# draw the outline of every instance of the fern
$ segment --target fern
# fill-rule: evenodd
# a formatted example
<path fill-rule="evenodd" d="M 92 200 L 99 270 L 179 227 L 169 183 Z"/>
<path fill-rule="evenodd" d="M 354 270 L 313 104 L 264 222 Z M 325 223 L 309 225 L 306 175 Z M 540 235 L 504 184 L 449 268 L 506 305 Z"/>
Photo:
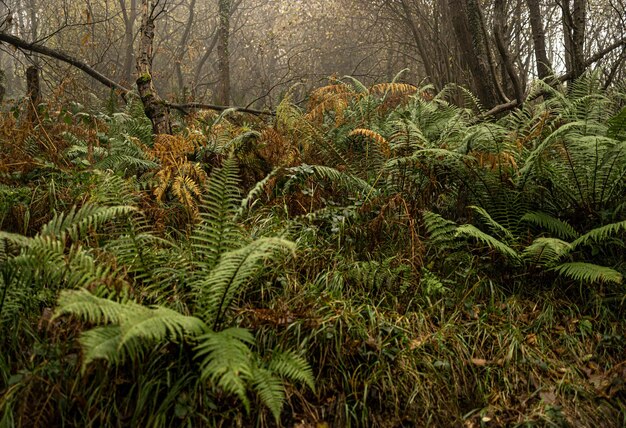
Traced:
<path fill-rule="evenodd" d="M 474 206 L 467 207 L 474 211 L 481 216 L 481 217 L 493 232 L 502 236 L 509 242 L 515 241 L 515 238 L 509 230 L 494 220 L 488 212 L 484 209 L 480 207 Z"/>
<path fill-rule="evenodd" d="M 571 263 L 565 263 L 553 268 L 557 273 L 561 275 L 583 283 L 599 283 L 610 282 L 620 284 L 623 282 L 623 277 L 621 273 L 611 268 L 588 263 L 578 262 L 573 262 Z"/>
<path fill-rule="evenodd" d="M 123 356 L 135 357 L 153 344 L 160 344 L 168 342 L 183 343 L 186 338 L 200 335 L 208 330 L 207 326 L 198 318 L 182 315 L 175 311 L 162 307 L 149 308 L 130 301 L 121 303 L 105 298 L 96 297 L 84 289 L 76 291 L 68 290 L 61 292 L 54 318 L 64 315 L 72 315 L 93 324 L 110 324 L 119 328 L 104 330 L 100 328 L 94 333 L 88 333 L 81 342 L 88 359 L 83 363 L 85 367 L 93 358 L 114 358 L 110 363 L 117 363 L 123 360 Z M 117 345 L 115 354 L 110 348 L 113 344 Z M 118 337 L 113 337 L 114 332 L 118 333 Z"/>
<path fill-rule="evenodd" d="M 490 248 L 507 257 L 514 261 L 518 261 L 520 258 L 519 254 L 513 249 L 506 244 L 494 237 L 469 224 L 459 226 L 456 230 L 456 236 L 460 236 L 474 239 L 486 245 Z"/>
<path fill-rule="evenodd" d="M 237 175 L 238 169 L 236 162 L 231 158 L 225 162 L 222 168 L 214 172 L 207 183 L 205 195 L 202 199 L 200 206 L 200 222 L 194 230 L 191 239 L 192 247 L 194 251 L 194 261 L 201 269 L 213 269 L 220 255 L 227 251 L 233 250 L 241 245 L 243 236 L 238 227 L 234 222 L 234 218 L 237 213 L 237 209 L 240 204 L 239 193 L 237 185 L 238 181 Z"/>
<path fill-rule="evenodd" d="M 101 327 L 97 327 L 81 333 L 79 341 L 83 350 L 83 355 L 81 367 L 81 372 L 84 374 L 91 363 L 97 360 L 103 360 L 111 363 L 118 362 L 123 362 L 127 357 L 123 349 L 120 345 L 122 333 L 119 325 L 106 325 Z"/>
<path fill-rule="evenodd" d="M 567 239 L 576 239 L 580 234 L 568 223 L 553 217 L 546 213 L 542 212 L 531 212 L 524 215 L 521 220 L 528 222 L 546 230 L 560 238 Z"/>
<path fill-rule="evenodd" d="M 196 348 L 196 358 L 200 359 L 201 379 L 211 381 L 228 393 L 234 394 L 240 399 L 247 411 L 251 410 L 247 394 L 247 382 L 252 378 L 253 372 L 252 362 L 253 356 L 250 347 L 255 341 L 249 331 L 239 328 L 230 328 L 217 332 L 208 332 L 198 338 L 199 343 Z"/>
<path fill-rule="evenodd" d="M 610 138 L 623 141 L 626 140 L 626 107 L 624 107 L 619 113 L 607 121 L 609 126 L 607 132 L 607 136 Z"/>
<path fill-rule="evenodd" d="M 562 258 L 571 251 L 572 245 L 564 241 L 554 238 L 537 238 L 527 247 L 523 251 L 522 257 L 535 265 L 551 267 L 555 265 Z"/>
<path fill-rule="evenodd" d="M 422 215 L 429 237 L 431 244 L 437 247 L 443 247 L 443 249 L 450 248 L 456 240 L 456 233 L 458 228 L 457 224 L 444 218 L 440 215 L 429 211 L 424 211 Z"/>
<path fill-rule="evenodd" d="M 618 234 L 621 231 L 626 230 L 626 220 L 619 222 L 610 224 L 600 227 L 594 229 L 588 232 L 581 236 L 573 242 L 571 246 L 576 247 L 589 244 L 590 241 L 598 242 L 599 243 L 607 240 L 610 236 Z"/>
<path fill-rule="evenodd" d="M 267 259 L 279 250 L 293 250 L 294 246 L 291 242 L 277 238 L 264 238 L 253 241 L 245 247 L 222 254 L 218 263 L 211 272 L 205 281 L 199 281 L 193 285 L 196 289 L 198 304 L 205 320 L 214 320 L 214 328 L 218 325 L 224 312 L 229 306 L 236 294 L 252 277 L 256 272 L 260 262 Z"/>
<path fill-rule="evenodd" d="M 298 355 L 292 352 L 276 351 L 268 363 L 268 369 L 273 373 L 275 373 L 284 378 L 301 383 L 309 387 L 315 393 L 315 385 L 314 376 L 311 368 L 305 359 Z"/>
<path fill-rule="evenodd" d="M 77 210 L 75 206 L 67 213 L 56 214 L 51 221 L 42 228 L 39 234 L 41 236 L 49 236 L 63 240 L 67 234 L 72 240 L 77 240 L 84 236 L 89 229 L 97 228 L 103 224 L 110 221 L 114 218 L 127 215 L 135 211 L 135 208 L 131 206 L 122 206 L 104 207 L 91 204 L 86 204 Z"/>
<path fill-rule="evenodd" d="M 162 303 L 150 306 L 139 300 L 129 299 L 128 294 L 120 295 L 105 293 L 93 294 L 85 289 L 61 291 L 54 317 L 71 315 L 94 326 L 81 334 L 80 340 L 83 351 L 83 372 L 96 360 L 103 360 L 115 365 L 135 360 L 169 344 L 192 344 L 200 369 L 200 379 L 225 392 L 237 396 L 246 409 L 250 409 L 249 393 L 254 391 L 278 420 L 284 399 L 283 378 L 314 385 L 311 370 L 303 359 L 287 353 L 269 365 L 262 364 L 262 357 L 252 350 L 254 339 L 248 331 L 235 327 L 222 329 L 227 320 L 226 313 L 235 298 L 254 278 L 265 261 L 276 258 L 277 253 L 296 249 L 294 244 L 281 238 L 264 238 L 251 241 L 234 221 L 240 205 L 237 187 L 238 164 L 231 158 L 212 174 L 207 184 L 200 208 L 200 221 L 187 241 L 180 246 L 169 240 L 154 236 L 141 214 L 131 210 L 85 206 L 80 210 L 56 217 L 45 230 L 46 234 L 37 238 L 39 252 L 44 252 L 51 265 L 58 263 L 61 269 L 49 272 L 56 277 L 66 277 L 65 281 L 73 287 L 93 286 L 102 276 L 123 283 L 129 280 L 142 287 L 141 299 L 149 297 Z M 128 215 L 128 225 L 121 235 L 105 246 L 124 265 L 127 278 L 105 266 L 99 266 L 76 245 L 69 247 L 71 274 L 63 269 L 64 244 L 55 237 L 68 235 L 79 237 L 92 225 L 100 225 L 118 214 Z M 22 242 L 19 238 L 7 235 L 6 240 Z M 172 308 L 172 300 L 181 300 L 176 309 Z M 35 257 L 22 261 L 34 265 Z"/>
<path fill-rule="evenodd" d="M 280 378 L 273 375 L 271 371 L 262 367 L 254 367 L 253 372 L 252 383 L 254 388 L 261 400 L 270 410 L 276 421 L 280 421 L 280 416 L 285 397 L 284 387 Z"/>
<path fill-rule="evenodd" d="M 301 182 L 306 177 L 313 176 L 321 180 L 326 180 L 341 187 L 346 190 L 362 195 L 376 195 L 378 190 L 361 178 L 348 173 L 339 171 L 333 168 L 319 165 L 302 165 L 289 169 L 290 177 L 284 186 L 285 191 L 289 191 L 295 184 Z"/>

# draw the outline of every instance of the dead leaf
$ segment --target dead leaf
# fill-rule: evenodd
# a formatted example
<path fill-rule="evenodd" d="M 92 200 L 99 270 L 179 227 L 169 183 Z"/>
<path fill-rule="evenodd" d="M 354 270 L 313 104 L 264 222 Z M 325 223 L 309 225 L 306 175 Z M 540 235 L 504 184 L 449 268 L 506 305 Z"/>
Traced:
<path fill-rule="evenodd" d="M 541 400 L 545 403 L 549 405 L 553 405 L 556 404 L 557 398 L 557 396 L 554 390 L 551 390 L 547 391 L 541 391 L 539 395 L 540 395 Z"/>

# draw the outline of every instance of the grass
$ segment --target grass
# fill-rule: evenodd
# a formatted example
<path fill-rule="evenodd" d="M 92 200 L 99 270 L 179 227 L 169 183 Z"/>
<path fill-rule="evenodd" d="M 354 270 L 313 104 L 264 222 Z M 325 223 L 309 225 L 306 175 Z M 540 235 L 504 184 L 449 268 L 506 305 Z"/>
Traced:
<path fill-rule="evenodd" d="M 39 266 L 14 270 L 10 262 L 25 251 L 0 234 L 0 269 L 4 294 L 0 320 L 0 427 L 89 426 L 177 426 L 398 427 L 405 426 L 618 427 L 626 425 L 626 325 L 623 285 L 565 278 L 552 271 L 498 254 L 498 232 L 517 249 L 527 247 L 535 238 L 552 236 L 549 231 L 519 222 L 524 213 L 544 210 L 581 232 L 623 220 L 625 203 L 623 195 L 580 211 L 566 190 L 572 164 L 577 177 L 595 178 L 587 164 L 567 161 L 560 146 L 532 156 L 534 148 L 568 122 L 596 119 L 574 117 L 566 98 L 552 99 L 488 124 L 474 123 L 471 112 L 440 102 L 401 95 L 391 104 L 372 95 L 347 95 L 337 110 L 312 102 L 315 121 L 286 103 L 275 123 L 253 123 L 254 137 L 244 116 L 186 118 L 188 128 L 170 140 L 172 159 L 156 168 L 150 125 L 135 104 L 125 111 L 125 120 L 96 113 L 93 120 L 55 118 L 27 128 L 4 114 L 0 126 L 0 161 L 13 152 L 20 163 L 0 168 L 0 230 L 33 237 L 54 214 L 92 203 L 104 205 L 129 204 L 144 214 L 142 222 L 123 217 L 86 228 L 81 238 L 64 238 L 56 271 Z M 306 357 L 315 375 L 315 390 L 287 380 L 284 403 L 278 423 L 255 391 L 246 391 L 251 410 L 214 382 L 201 380 L 193 340 L 156 343 L 117 365 L 98 360 L 82 371 L 81 333 L 95 326 L 74 317 L 53 318 L 58 290 L 68 286 L 63 271 L 79 252 L 107 271 L 86 285 L 92 293 L 117 301 L 129 296 L 145 306 L 157 303 L 188 315 L 193 310 L 183 272 L 198 272 L 188 265 L 186 241 L 197 219 L 200 197 L 201 180 L 231 156 L 239 161 L 241 196 L 254 189 L 236 220 L 249 238 L 282 237 L 296 243 L 295 257 L 268 259 L 221 315 L 221 327 L 246 327 L 256 338 L 250 349 L 265 364 L 275 352 L 291 350 Z M 575 253 L 576 259 L 625 273 L 623 227 L 611 226 Z M 107 171 L 99 170 L 82 149 L 108 143 Z M 168 280 L 150 281 L 141 268 L 144 256 L 157 262 L 152 271 Z M 482 240 L 466 239 L 456 233 L 456 224 L 481 234 Z M 601 176 L 608 184 L 626 163 L 616 163 Z M 24 269 L 32 269 L 32 281 L 13 286 Z M 524 193 L 517 188 L 518 174 L 531 159 L 524 181 Z M 471 151 L 466 141 L 477 134 L 483 147 Z M 562 145 L 582 143 L 562 129 Z M 281 167 L 259 185 L 257 181 L 267 175 L 268 166 Z M 438 221 L 444 232 L 435 237 L 431 223 Z M 600 121 L 587 128 L 599 133 L 604 123 Z M 73 150 L 62 134 L 73 132 Z M 97 117 L 100 138 L 91 131 Z M 524 129 L 535 129 L 530 135 L 516 135 Z M 269 143 L 280 144 L 280 150 L 269 150 Z"/>

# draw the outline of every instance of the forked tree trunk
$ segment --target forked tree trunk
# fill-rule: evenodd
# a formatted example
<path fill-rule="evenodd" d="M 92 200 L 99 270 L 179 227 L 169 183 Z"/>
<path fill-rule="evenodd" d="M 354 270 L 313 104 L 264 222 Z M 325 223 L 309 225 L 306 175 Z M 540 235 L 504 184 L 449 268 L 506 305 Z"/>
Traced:
<path fill-rule="evenodd" d="M 497 96 L 492 83 L 495 77 L 491 71 L 486 49 L 487 45 L 482 30 L 480 6 L 477 0 L 449 0 L 450 11 L 455 34 L 460 48 L 462 62 L 473 83 L 473 89 L 485 107 L 491 107 L 497 104 Z"/>
<path fill-rule="evenodd" d="M 511 56 L 507 47 L 507 43 L 505 39 L 506 29 L 506 15 L 507 7 L 506 0 L 495 0 L 494 9 L 494 35 L 496 46 L 501 57 L 504 68 L 512 83 L 515 95 L 515 99 L 517 99 L 520 105 L 523 101 L 523 90 L 521 81 L 513 63 Z"/>
<path fill-rule="evenodd" d="M 584 73 L 586 67 L 584 56 L 584 43 L 586 28 L 586 16 L 587 0 L 573 0 L 573 10 L 571 0 L 563 0 L 562 5 L 562 13 L 565 53 L 565 58 L 567 74 L 571 76 L 571 80 L 574 80 Z"/>
<path fill-rule="evenodd" d="M 166 103 L 160 98 L 153 83 L 152 70 L 153 50 L 153 46 L 155 31 L 155 20 L 158 15 L 156 11 L 152 0 L 142 0 L 142 18 L 140 30 L 140 36 L 139 51 L 137 57 L 137 69 L 138 77 L 136 81 L 138 91 L 143 104 L 146 116 L 151 120 L 154 134 L 166 134 L 171 133 L 169 110 Z"/>

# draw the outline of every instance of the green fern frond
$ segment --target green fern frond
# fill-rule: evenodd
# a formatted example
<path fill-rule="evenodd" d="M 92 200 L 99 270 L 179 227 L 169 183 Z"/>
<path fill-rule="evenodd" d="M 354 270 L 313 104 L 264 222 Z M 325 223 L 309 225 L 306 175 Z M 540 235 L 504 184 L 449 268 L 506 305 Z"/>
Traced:
<path fill-rule="evenodd" d="M 269 408 L 276 422 L 280 421 L 280 417 L 285 397 L 285 392 L 282 380 L 274 375 L 271 371 L 262 367 L 253 367 L 252 376 L 252 384 L 255 391 L 261 400 L 263 404 Z"/>
<path fill-rule="evenodd" d="M 515 261 L 519 261 L 520 257 L 518 253 L 506 244 L 494 237 L 480 230 L 474 226 L 469 224 L 465 224 L 458 227 L 456 231 L 456 236 L 461 237 L 465 237 L 474 239 L 486 245 L 490 248 L 506 256 Z"/>
<path fill-rule="evenodd" d="M 511 242 L 515 241 L 513 234 L 506 228 L 494 220 L 488 212 L 484 209 L 480 207 L 476 206 L 469 206 L 468 208 L 472 209 L 475 212 L 480 215 L 480 216 L 487 225 L 493 232 L 502 236 L 508 241 Z"/>
<path fill-rule="evenodd" d="M 204 281 L 199 281 L 193 285 L 196 290 L 198 304 L 205 320 L 214 323 L 214 327 L 219 323 L 221 316 L 230 305 L 233 299 L 243 286 L 249 282 L 257 271 L 261 261 L 271 258 L 278 251 L 294 251 L 296 246 L 292 242 L 278 238 L 263 238 L 254 241 L 242 248 L 222 254 L 218 263 Z"/>
<path fill-rule="evenodd" d="M 183 315 L 176 311 L 163 307 L 146 308 L 142 306 L 142 310 L 137 310 L 135 305 L 132 305 L 133 310 L 125 312 L 121 318 L 120 323 L 122 334 L 120 346 L 130 348 L 147 343 L 157 343 L 166 342 L 181 343 L 189 337 L 194 337 L 207 331 L 207 326 L 199 319 L 192 316 Z"/>
<path fill-rule="evenodd" d="M 235 159 L 231 157 L 224 162 L 222 168 L 212 173 L 201 201 L 200 208 L 200 217 L 201 221 L 195 228 L 191 237 L 192 248 L 194 249 L 194 260 L 202 268 L 208 270 L 213 269 L 221 253 L 235 249 L 241 245 L 243 236 L 239 228 L 234 221 L 240 203 L 238 185 L 238 167 Z"/>
<path fill-rule="evenodd" d="M 626 219 L 624 221 L 613 223 L 600 227 L 594 229 L 588 232 L 581 236 L 573 242 L 571 246 L 576 247 L 587 244 L 591 241 L 599 242 L 606 241 L 610 237 L 619 233 L 622 231 L 626 230 Z"/>
<path fill-rule="evenodd" d="M 369 91 L 367 87 L 361 82 L 357 79 L 351 76 L 347 75 L 342 77 L 342 80 L 349 80 L 356 93 L 363 94 L 367 94 Z"/>
<path fill-rule="evenodd" d="M 0 230 L 0 240 L 7 243 L 7 245 L 12 245 L 18 247 L 24 247 L 30 243 L 31 239 L 21 234 L 5 232 Z"/>
<path fill-rule="evenodd" d="M 289 169 L 291 176 L 284 186 L 285 191 L 289 191 L 295 184 L 301 182 L 305 177 L 313 176 L 320 180 L 326 180 L 332 183 L 340 186 L 344 189 L 353 193 L 372 196 L 377 194 L 377 190 L 364 180 L 351 174 L 339 171 L 333 168 L 319 165 L 302 165 Z"/>
<path fill-rule="evenodd" d="M 314 393 L 315 389 L 315 382 L 313 372 L 307 361 L 302 357 L 292 352 L 276 352 L 272 357 L 268 364 L 268 368 L 272 373 L 276 373 L 283 378 L 302 383 L 309 387 Z"/>
<path fill-rule="evenodd" d="M 232 150 L 236 153 L 242 150 L 247 143 L 251 141 L 256 141 L 261 137 L 261 133 L 257 131 L 250 130 L 242 133 L 233 138 L 222 146 L 221 150 L 227 153 Z"/>
<path fill-rule="evenodd" d="M 144 313 L 148 309 L 130 301 L 124 304 L 95 296 L 87 290 L 82 289 L 80 290 L 63 290 L 60 294 L 57 303 L 57 307 L 53 318 L 57 318 L 64 315 L 72 315 L 93 324 L 120 324 L 125 314 L 132 313 L 136 310 L 140 313 Z"/>
<path fill-rule="evenodd" d="M 583 283 L 601 283 L 610 282 L 620 284 L 623 282 L 623 277 L 621 273 L 611 268 L 588 263 L 577 262 L 565 263 L 553 268 L 559 275 L 567 277 Z"/>
<path fill-rule="evenodd" d="M 79 339 L 83 352 L 81 371 L 84 373 L 89 365 L 96 360 L 104 360 L 111 364 L 122 363 L 125 357 L 120 348 L 121 338 L 121 328 L 117 325 L 106 325 L 82 332 Z"/>
<path fill-rule="evenodd" d="M 252 361 L 253 357 L 250 347 L 254 342 L 252 334 L 247 330 L 239 328 L 230 328 L 217 332 L 208 332 L 198 338 L 198 344 L 195 349 L 196 353 L 196 358 L 200 359 L 201 379 L 210 381 L 228 393 L 236 395 L 243 404 L 247 411 L 251 410 L 247 393 L 247 383 L 253 373 Z"/>
<path fill-rule="evenodd" d="M 458 226 L 455 222 L 445 219 L 441 215 L 428 211 L 423 211 L 422 216 L 431 241 L 434 245 L 441 244 L 447 244 L 454 240 Z"/>
<path fill-rule="evenodd" d="M 523 166 L 519 169 L 519 178 L 520 188 L 523 188 L 530 175 L 539 164 L 546 151 L 559 140 L 567 134 L 579 129 L 585 129 L 588 124 L 581 121 L 576 121 L 567 123 L 555 130 L 538 145 L 529 155 L 526 159 Z"/>
<path fill-rule="evenodd" d="M 67 233 L 73 240 L 77 240 L 82 236 L 90 229 L 95 228 L 118 217 L 128 215 L 137 209 L 131 206 L 120 206 L 104 207 L 92 204 L 86 204 L 77 210 L 75 206 L 67 213 L 56 214 L 50 222 L 43 226 L 39 234 L 41 236 L 46 236 L 55 237 L 61 240 Z"/>
<path fill-rule="evenodd" d="M 262 193 L 264 192 L 265 188 L 270 181 L 279 175 L 283 172 L 285 168 L 279 167 L 273 169 L 271 173 L 261 180 L 249 191 L 247 195 L 242 201 L 238 212 L 236 217 L 240 217 L 250 209 L 255 202 L 260 198 Z"/>
<path fill-rule="evenodd" d="M 85 289 L 76 291 L 65 290 L 59 295 L 58 305 L 53 318 L 59 317 L 63 315 L 72 315 L 91 323 L 117 326 L 120 329 L 115 331 L 118 336 L 114 336 L 114 330 L 107 330 L 100 329 L 94 333 L 88 333 L 82 342 L 88 360 L 86 364 L 95 358 L 105 358 L 111 361 L 117 361 L 117 356 L 113 357 L 112 345 L 116 344 L 118 351 L 132 359 L 142 354 L 143 350 L 155 343 L 182 343 L 188 338 L 198 336 L 208 330 L 207 326 L 199 319 L 191 316 L 186 316 L 168 308 L 160 307 L 148 308 L 131 301 L 121 302 L 116 302 L 106 298 L 96 297 Z"/>
<path fill-rule="evenodd" d="M 534 240 L 531 245 L 525 248 L 522 255 L 523 258 L 534 264 L 542 266 L 552 266 L 565 256 L 572 248 L 571 244 L 556 238 L 545 238 L 541 237 Z"/>
<path fill-rule="evenodd" d="M 608 124 L 607 137 L 618 140 L 626 140 L 626 107 L 624 107 L 619 113 L 610 119 L 609 119 Z"/>
<path fill-rule="evenodd" d="M 560 238 L 565 239 L 575 239 L 580 235 L 570 224 L 565 221 L 556 218 L 544 212 L 531 212 L 524 215 L 521 220 L 528 222 L 546 230 Z"/>

